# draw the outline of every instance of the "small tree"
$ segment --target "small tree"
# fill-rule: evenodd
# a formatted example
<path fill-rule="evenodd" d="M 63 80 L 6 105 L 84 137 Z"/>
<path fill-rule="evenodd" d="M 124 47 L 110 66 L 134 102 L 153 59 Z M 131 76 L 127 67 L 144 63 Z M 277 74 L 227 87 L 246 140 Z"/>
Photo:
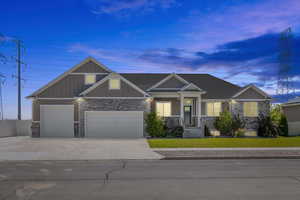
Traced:
<path fill-rule="evenodd" d="M 234 115 L 232 121 L 232 134 L 233 136 L 236 135 L 236 133 L 237 131 L 241 132 L 242 130 L 240 129 L 244 129 L 246 124 L 245 120 L 242 119 L 242 117 L 241 119 L 239 115 Z M 239 134 L 237 134 L 237 135 L 241 135 Z"/>
<path fill-rule="evenodd" d="M 159 118 L 155 112 L 152 112 L 148 114 L 145 121 L 146 123 L 146 130 L 151 137 L 164 137 L 166 136 L 164 128 L 164 124 L 163 120 L 160 117 Z"/>
<path fill-rule="evenodd" d="M 278 126 L 280 133 L 279 131 L 279 135 L 284 136 L 288 136 L 288 125 L 286 117 L 284 114 L 280 105 L 277 105 L 271 109 L 270 115 L 272 122 L 276 124 Z"/>
<path fill-rule="evenodd" d="M 221 135 L 232 136 L 232 126 L 233 120 L 230 112 L 228 111 L 225 111 L 221 112 L 219 117 L 217 117 L 214 123 L 215 128 L 219 131 L 220 131 Z"/>

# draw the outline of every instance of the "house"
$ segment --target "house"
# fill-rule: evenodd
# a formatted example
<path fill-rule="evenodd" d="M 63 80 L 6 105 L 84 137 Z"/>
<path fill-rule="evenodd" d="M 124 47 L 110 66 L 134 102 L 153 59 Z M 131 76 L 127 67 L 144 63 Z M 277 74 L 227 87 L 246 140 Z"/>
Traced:
<path fill-rule="evenodd" d="M 32 98 L 32 137 L 65 137 L 136 138 L 146 136 L 144 118 L 148 112 L 153 111 L 165 119 L 168 125 L 183 125 L 186 137 L 202 137 L 204 124 L 214 131 L 213 122 L 220 112 L 226 109 L 243 117 L 247 122 L 247 129 L 255 134 L 255 124 L 251 122 L 256 120 L 259 113 L 269 113 L 270 98 L 265 92 L 253 85 L 241 87 L 207 74 L 179 74 L 173 73 L 169 74 L 151 73 L 120 73 L 114 72 L 93 58 L 89 57 L 26 98 Z"/>
<path fill-rule="evenodd" d="M 282 108 L 284 113 L 287 118 L 288 123 L 289 135 L 289 136 L 293 136 L 300 135 L 300 97 L 296 97 L 296 98 L 290 100 L 286 103 L 282 104 Z"/>

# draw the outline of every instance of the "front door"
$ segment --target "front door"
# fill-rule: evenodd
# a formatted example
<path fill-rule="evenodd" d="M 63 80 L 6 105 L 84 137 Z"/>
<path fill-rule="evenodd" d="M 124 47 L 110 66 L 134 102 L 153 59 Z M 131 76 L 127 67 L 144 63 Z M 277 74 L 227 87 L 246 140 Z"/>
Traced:
<path fill-rule="evenodd" d="M 191 126 L 192 124 L 192 107 L 191 105 L 188 105 L 184 106 L 184 122 L 185 126 Z"/>

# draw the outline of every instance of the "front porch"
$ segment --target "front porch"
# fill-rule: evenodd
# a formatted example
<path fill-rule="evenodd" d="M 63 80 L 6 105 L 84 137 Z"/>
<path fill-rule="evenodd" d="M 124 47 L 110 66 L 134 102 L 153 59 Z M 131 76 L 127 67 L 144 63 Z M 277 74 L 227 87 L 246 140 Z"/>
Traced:
<path fill-rule="evenodd" d="M 166 123 L 166 126 L 170 128 L 177 126 L 182 126 L 184 129 L 184 137 L 202 137 L 204 136 L 202 128 L 201 119 L 201 95 L 198 91 L 196 92 L 188 92 L 183 91 L 163 96 L 157 96 L 153 98 L 152 105 L 152 111 L 156 112 L 160 116 L 164 118 Z"/>

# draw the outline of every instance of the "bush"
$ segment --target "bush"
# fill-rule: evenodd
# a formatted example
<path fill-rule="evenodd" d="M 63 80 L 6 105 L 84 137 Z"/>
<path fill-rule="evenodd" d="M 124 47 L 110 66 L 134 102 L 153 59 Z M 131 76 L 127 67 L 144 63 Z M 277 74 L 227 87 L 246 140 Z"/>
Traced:
<path fill-rule="evenodd" d="M 258 126 L 257 130 L 258 136 L 265 137 L 277 137 L 279 135 L 280 131 L 280 130 L 276 123 L 273 122 L 271 116 L 266 116 L 261 114 L 258 118 Z"/>
<path fill-rule="evenodd" d="M 219 131 L 220 131 L 221 135 L 230 136 L 232 136 L 232 124 L 233 122 L 231 114 L 229 111 L 223 111 L 225 112 L 221 112 L 219 117 L 217 117 L 214 123 L 215 128 Z"/>
<path fill-rule="evenodd" d="M 239 117 L 241 116 L 237 115 L 234 115 L 233 119 L 232 120 L 232 131 L 234 135 L 235 133 L 235 132 L 239 130 L 244 129 L 246 124 L 244 120 Z"/>
<path fill-rule="evenodd" d="M 170 128 L 167 135 L 173 137 L 183 137 L 184 128 L 181 126 L 177 126 L 173 128 Z"/>
<path fill-rule="evenodd" d="M 237 129 L 234 133 L 234 136 L 237 137 L 244 137 L 246 132 L 246 130 L 242 128 Z"/>
<path fill-rule="evenodd" d="M 273 122 L 274 123 L 278 126 L 280 131 L 279 135 L 282 136 L 288 136 L 288 125 L 286 117 L 282 111 L 282 109 L 280 105 L 277 105 L 271 109 L 270 115 Z"/>
<path fill-rule="evenodd" d="M 152 112 L 148 114 L 145 121 L 146 123 L 146 130 L 148 134 L 152 137 L 164 137 L 166 136 L 166 132 L 164 128 L 164 124 L 163 120 L 159 117 L 157 115 L 155 112 Z"/>
<path fill-rule="evenodd" d="M 204 136 L 206 137 L 211 136 L 210 130 L 206 124 L 204 127 Z"/>

